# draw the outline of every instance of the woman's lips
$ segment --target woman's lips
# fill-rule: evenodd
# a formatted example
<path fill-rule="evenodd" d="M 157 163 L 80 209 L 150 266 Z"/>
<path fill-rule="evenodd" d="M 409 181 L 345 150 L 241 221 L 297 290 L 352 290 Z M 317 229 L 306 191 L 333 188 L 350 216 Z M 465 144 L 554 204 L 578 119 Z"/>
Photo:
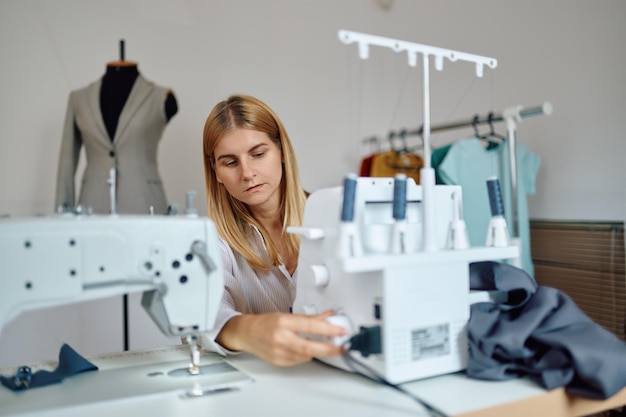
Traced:
<path fill-rule="evenodd" d="M 261 188 L 262 186 L 262 184 L 259 184 L 255 185 L 246 189 L 246 192 L 255 192 Z"/>

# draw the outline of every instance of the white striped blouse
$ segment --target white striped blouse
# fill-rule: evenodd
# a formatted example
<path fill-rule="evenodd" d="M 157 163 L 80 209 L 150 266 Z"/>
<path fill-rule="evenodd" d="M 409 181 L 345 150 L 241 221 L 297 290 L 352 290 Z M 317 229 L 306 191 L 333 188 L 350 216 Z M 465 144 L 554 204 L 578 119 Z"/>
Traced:
<path fill-rule="evenodd" d="M 237 315 L 244 314 L 257 314 L 271 312 L 290 312 L 296 295 L 296 285 L 297 269 L 292 277 L 283 265 L 276 267 L 269 271 L 259 271 L 252 269 L 245 258 L 239 253 L 234 251 L 221 237 L 219 241 L 224 273 L 224 292 L 219 309 L 214 329 L 202 338 L 202 345 L 204 349 L 225 355 L 231 353 L 235 353 L 225 349 L 214 340 L 228 320 Z M 254 232 L 250 234 L 250 242 L 257 252 L 269 260 L 269 256 L 262 236 L 258 228 L 253 228 Z"/>

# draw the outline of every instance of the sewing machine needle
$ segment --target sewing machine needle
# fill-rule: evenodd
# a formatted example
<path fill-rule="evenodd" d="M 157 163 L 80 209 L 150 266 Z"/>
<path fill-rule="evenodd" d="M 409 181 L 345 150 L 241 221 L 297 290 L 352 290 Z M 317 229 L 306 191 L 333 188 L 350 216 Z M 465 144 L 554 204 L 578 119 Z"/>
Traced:
<path fill-rule="evenodd" d="M 191 375 L 198 375 L 200 372 L 200 349 L 199 351 L 197 340 L 195 336 L 187 337 L 188 344 L 191 350 L 191 361 L 189 365 L 188 370 Z"/>

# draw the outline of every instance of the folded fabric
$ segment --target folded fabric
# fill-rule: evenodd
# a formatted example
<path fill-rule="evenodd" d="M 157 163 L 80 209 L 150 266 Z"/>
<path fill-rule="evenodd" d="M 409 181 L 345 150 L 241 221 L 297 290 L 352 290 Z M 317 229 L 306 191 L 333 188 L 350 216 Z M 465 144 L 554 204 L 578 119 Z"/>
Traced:
<path fill-rule="evenodd" d="M 17 391 L 59 383 L 65 378 L 86 371 L 98 370 L 99 368 L 84 358 L 68 345 L 63 343 L 59 355 L 59 359 L 57 367 L 54 371 L 40 370 L 34 373 L 31 370 L 28 366 L 23 366 L 19 368 L 15 375 L 10 377 L 0 376 L 0 383 L 13 391 Z"/>
<path fill-rule="evenodd" d="M 564 387 L 570 394 L 596 399 L 607 399 L 626 386 L 626 343 L 593 321 L 564 293 L 556 289 L 537 285 L 525 271 L 507 264 L 494 262 L 479 262 L 470 265 L 470 289 L 505 292 L 510 300 L 501 304 L 488 302 L 476 303 L 471 306 L 471 316 L 468 324 L 469 356 L 467 375 L 473 378 L 491 380 L 502 380 L 520 377 L 528 377 L 546 389 Z"/>

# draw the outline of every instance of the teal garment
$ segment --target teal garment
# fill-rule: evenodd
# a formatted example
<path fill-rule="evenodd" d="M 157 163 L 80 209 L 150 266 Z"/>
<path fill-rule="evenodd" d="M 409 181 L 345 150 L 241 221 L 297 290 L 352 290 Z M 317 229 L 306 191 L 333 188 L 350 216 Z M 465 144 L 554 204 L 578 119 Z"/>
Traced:
<path fill-rule="evenodd" d="M 452 145 L 448 145 L 441 147 L 434 150 L 431 155 L 431 166 L 435 171 L 435 180 L 436 184 L 441 185 L 446 184 L 444 180 L 441 177 L 439 173 L 439 167 L 444 160 L 451 146 Z"/>
<path fill-rule="evenodd" d="M 534 276 L 534 270 L 530 250 L 530 232 L 527 203 L 527 196 L 535 193 L 535 180 L 540 164 L 540 157 L 533 153 L 521 142 L 516 141 L 517 185 L 517 199 L 518 233 L 514 236 L 510 163 L 509 158 L 509 142 L 505 141 L 498 146 L 486 148 L 479 139 L 474 137 L 458 141 L 450 147 L 443 161 L 439 164 L 438 173 L 444 183 L 462 186 L 464 217 L 471 246 L 484 246 L 491 216 L 486 181 L 489 176 L 497 176 L 500 181 L 507 225 L 511 236 L 520 238 L 521 266 L 529 275 Z"/>

